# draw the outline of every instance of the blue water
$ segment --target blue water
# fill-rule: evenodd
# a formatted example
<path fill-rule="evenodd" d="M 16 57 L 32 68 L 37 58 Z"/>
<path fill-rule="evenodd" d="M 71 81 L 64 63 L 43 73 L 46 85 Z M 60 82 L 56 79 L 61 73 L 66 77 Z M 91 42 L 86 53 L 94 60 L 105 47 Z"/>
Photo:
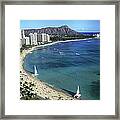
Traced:
<path fill-rule="evenodd" d="M 39 48 L 26 56 L 24 60 L 24 69 L 29 72 L 34 73 L 34 71 L 33 66 L 36 65 L 38 70 L 39 75 L 38 78 L 43 81 L 57 88 L 62 89 L 73 95 L 76 91 L 78 85 L 80 86 L 80 90 L 82 95 L 81 99 L 86 100 L 99 100 L 100 98 L 100 40 L 98 39 L 93 39 L 91 40 L 87 39 L 89 40 L 75 41 L 54 44 L 50 46 Z"/>

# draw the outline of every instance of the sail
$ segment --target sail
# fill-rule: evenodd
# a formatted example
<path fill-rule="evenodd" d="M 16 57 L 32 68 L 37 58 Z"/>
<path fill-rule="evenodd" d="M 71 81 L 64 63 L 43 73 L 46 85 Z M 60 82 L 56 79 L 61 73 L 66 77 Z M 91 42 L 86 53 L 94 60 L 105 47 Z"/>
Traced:
<path fill-rule="evenodd" d="M 78 86 L 76 94 L 73 96 L 76 98 L 80 98 L 81 96 L 79 88 L 79 86 Z"/>
<path fill-rule="evenodd" d="M 38 72 L 36 66 L 34 64 L 34 75 L 37 76 L 38 74 Z"/>
<path fill-rule="evenodd" d="M 77 94 L 79 94 L 79 87 L 78 85 Z"/>

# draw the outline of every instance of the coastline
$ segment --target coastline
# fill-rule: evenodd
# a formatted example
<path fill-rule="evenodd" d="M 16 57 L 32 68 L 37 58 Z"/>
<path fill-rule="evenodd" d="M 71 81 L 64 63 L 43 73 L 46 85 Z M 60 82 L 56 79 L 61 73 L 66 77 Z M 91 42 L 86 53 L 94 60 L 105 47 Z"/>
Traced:
<path fill-rule="evenodd" d="M 51 86 L 49 86 L 49 84 L 43 82 L 33 75 L 26 72 L 23 67 L 23 64 L 25 56 L 34 50 L 36 48 L 32 49 L 34 48 L 27 50 L 23 50 L 21 54 L 20 55 L 20 84 L 21 88 L 24 88 L 24 86 L 27 87 L 25 86 L 33 88 L 32 89 L 31 93 L 36 95 L 40 98 L 42 99 L 40 100 L 46 100 L 44 99 L 51 100 L 73 100 L 74 98 L 70 95 L 62 91 Z M 31 87 L 31 83 L 33 86 Z"/>
<path fill-rule="evenodd" d="M 42 45 L 35 46 L 26 50 L 23 50 L 21 54 L 20 52 L 20 78 L 21 86 L 24 87 L 24 84 L 27 84 L 28 87 L 31 87 L 31 84 L 34 84 L 34 86 L 32 86 L 32 93 L 37 95 L 38 96 L 42 99 L 55 100 L 74 100 L 74 98 L 70 95 L 67 93 L 63 91 L 53 87 L 48 84 L 43 82 L 43 81 L 38 79 L 38 78 L 31 74 L 26 72 L 23 67 L 24 59 L 26 56 L 26 55 L 30 54 L 30 53 L 38 48 L 47 46 L 63 42 L 77 41 L 86 40 L 91 40 L 94 38 L 87 38 L 85 39 L 77 39 L 73 40 L 59 41 L 54 42 Z"/>
<path fill-rule="evenodd" d="M 59 43 L 69 42 L 78 41 L 91 40 L 94 38 L 86 38 L 84 39 L 77 39 L 71 40 L 59 41 L 54 42 L 42 45 L 34 46 L 33 49 L 36 50 L 37 48 L 44 47 L 52 45 Z M 95 37 L 95 40 L 97 38 L 98 39 L 100 37 Z"/>

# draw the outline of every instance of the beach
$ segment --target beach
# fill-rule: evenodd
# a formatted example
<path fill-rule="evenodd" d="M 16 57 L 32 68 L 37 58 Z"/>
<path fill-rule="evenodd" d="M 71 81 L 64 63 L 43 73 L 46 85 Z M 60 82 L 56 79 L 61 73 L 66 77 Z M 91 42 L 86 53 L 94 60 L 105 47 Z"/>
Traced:
<path fill-rule="evenodd" d="M 23 50 L 21 54 L 20 52 L 20 86 L 21 88 L 19 89 L 24 90 L 23 92 L 25 92 L 26 89 L 27 91 L 27 94 L 29 95 L 28 93 L 31 93 L 34 97 L 36 94 L 37 98 L 50 100 L 73 100 L 74 98 L 70 95 L 60 90 L 58 90 L 50 86 L 38 79 L 32 74 L 27 73 L 23 68 L 23 64 L 25 56 L 30 53 L 34 50 L 35 50 L 36 47 L 34 47 L 32 48 L 27 50 Z M 21 93 L 21 98 L 23 97 Z M 35 99 L 33 98 L 28 98 L 31 99 Z M 26 96 L 25 94 L 24 96 Z"/>

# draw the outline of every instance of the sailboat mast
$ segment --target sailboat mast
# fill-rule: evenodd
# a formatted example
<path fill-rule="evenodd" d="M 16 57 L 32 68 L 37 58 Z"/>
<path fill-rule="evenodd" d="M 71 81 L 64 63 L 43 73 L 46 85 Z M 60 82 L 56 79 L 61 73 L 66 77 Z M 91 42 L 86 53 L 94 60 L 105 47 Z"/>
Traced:
<path fill-rule="evenodd" d="M 77 94 L 79 94 L 79 87 L 78 85 Z"/>
<path fill-rule="evenodd" d="M 36 66 L 34 64 L 34 73 L 36 77 L 38 74 Z"/>

